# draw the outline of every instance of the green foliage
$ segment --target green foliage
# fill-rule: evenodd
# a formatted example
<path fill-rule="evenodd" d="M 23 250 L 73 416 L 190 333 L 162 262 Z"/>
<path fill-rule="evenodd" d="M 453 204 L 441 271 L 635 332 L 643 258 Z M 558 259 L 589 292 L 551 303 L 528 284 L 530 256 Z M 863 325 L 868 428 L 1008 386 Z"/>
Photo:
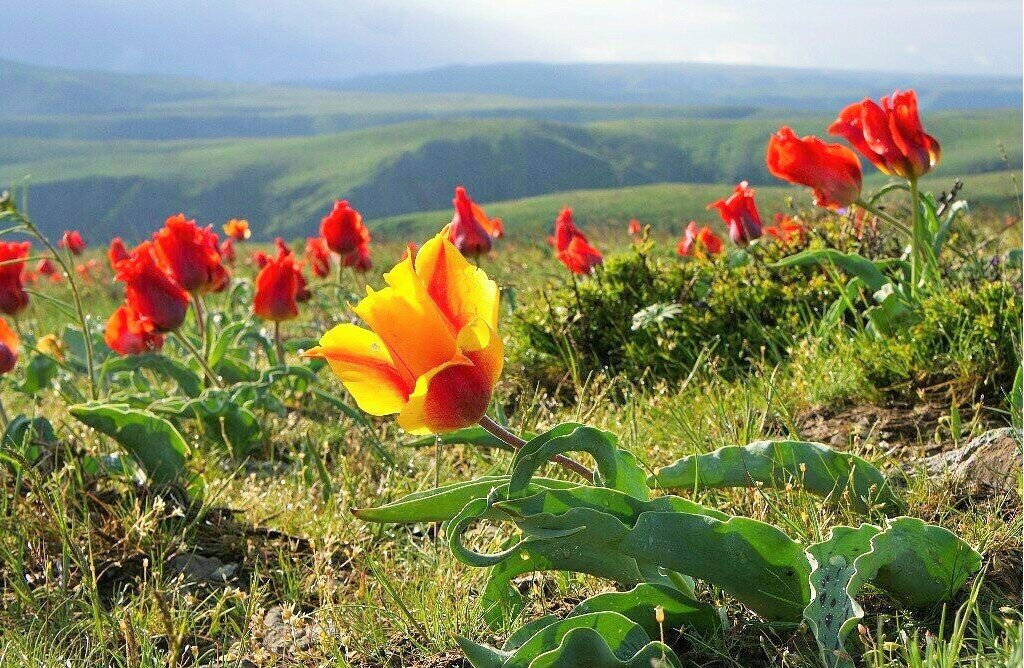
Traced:
<path fill-rule="evenodd" d="M 594 575 L 633 589 L 627 592 L 600 595 L 581 604 L 562 621 L 549 616 L 525 624 L 501 650 L 459 639 L 474 667 L 562 665 L 633 665 L 638 651 L 649 660 L 659 652 L 673 665 L 677 658 L 669 648 L 650 642 L 663 628 L 652 623 L 652 616 L 661 614 L 670 626 L 694 625 L 712 629 L 719 623 L 714 610 L 692 598 L 694 579 L 714 584 L 769 621 L 795 623 L 804 617 L 810 623 L 828 666 L 852 666 L 844 642 L 862 613 L 854 597 L 866 581 L 890 593 L 905 605 L 916 608 L 950 598 L 981 565 L 981 556 L 949 531 L 906 516 L 887 521 L 886 526 L 837 527 L 829 540 L 806 548 L 772 525 L 744 517 L 732 516 L 678 497 L 664 496 L 650 500 L 643 473 L 633 458 L 617 448 L 611 434 L 569 423 L 535 437 L 516 454 L 511 477 L 481 479 L 411 496 L 377 510 L 358 512 L 365 520 L 395 522 L 449 519 L 449 546 L 457 559 L 471 565 L 493 567 L 481 601 L 485 618 L 493 628 L 518 615 L 524 604 L 510 581 L 520 574 L 546 570 L 566 570 Z M 807 488 L 826 494 L 850 484 L 855 502 L 884 487 L 880 473 L 864 461 L 835 453 L 824 446 L 792 442 L 730 449 L 680 462 L 665 477 L 697 488 L 706 469 L 710 486 L 738 485 L 746 476 L 781 487 L 796 473 L 805 474 Z M 556 454 L 582 451 L 593 455 L 600 473 L 593 484 L 558 488 L 530 481 L 539 464 Z M 463 544 L 464 533 L 478 520 L 513 523 L 519 533 L 494 554 L 479 553 Z"/>

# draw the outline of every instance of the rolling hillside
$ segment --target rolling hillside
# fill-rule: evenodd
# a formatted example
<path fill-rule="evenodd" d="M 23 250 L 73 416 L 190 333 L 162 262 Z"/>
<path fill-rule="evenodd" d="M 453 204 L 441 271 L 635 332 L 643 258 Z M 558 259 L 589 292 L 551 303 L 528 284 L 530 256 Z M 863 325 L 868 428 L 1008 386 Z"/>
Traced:
<path fill-rule="evenodd" d="M 33 215 L 47 231 L 58 232 L 68 226 L 89 227 L 91 237 L 105 239 L 115 234 L 132 237 L 132 228 L 147 229 L 170 213 L 181 210 L 209 221 L 248 216 L 260 236 L 310 234 L 334 197 L 349 197 L 369 219 L 447 208 L 454 184 L 463 183 L 480 201 L 498 201 L 580 189 L 599 189 L 658 183 L 730 184 L 745 178 L 758 185 L 778 185 L 765 171 L 763 160 L 766 137 L 782 123 L 792 121 L 799 132 L 819 131 L 829 120 L 828 116 L 730 120 L 627 121 L 574 125 L 521 120 L 456 120 L 409 123 L 313 137 L 187 141 L 85 141 L 14 139 L 0 143 L 0 183 L 17 184 L 28 178 Z M 994 112 L 967 114 L 947 112 L 929 117 L 929 129 L 942 138 L 945 160 L 934 176 L 950 181 L 955 177 L 1007 169 L 996 144 L 1005 145 L 1011 167 L 1021 163 L 1021 131 L 1014 114 Z M 1009 208 L 1011 199 L 991 200 Z"/>

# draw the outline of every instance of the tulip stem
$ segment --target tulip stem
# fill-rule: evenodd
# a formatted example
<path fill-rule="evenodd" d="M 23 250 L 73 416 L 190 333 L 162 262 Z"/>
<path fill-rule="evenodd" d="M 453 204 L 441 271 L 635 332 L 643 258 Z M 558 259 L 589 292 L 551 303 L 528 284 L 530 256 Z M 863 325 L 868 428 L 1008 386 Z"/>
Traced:
<path fill-rule="evenodd" d="M 913 233 L 911 239 L 911 294 L 915 294 L 918 289 L 918 283 L 922 279 L 923 269 L 923 253 L 922 242 L 923 236 L 921 228 L 920 203 L 920 196 L 916 177 L 909 179 L 912 209 L 912 227 Z"/>
<path fill-rule="evenodd" d="M 279 365 L 285 365 L 285 352 L 280 329 L 280 322 L 275 320 L 274 323 L 274 332 L 275 350 L 278 360 L 277 359 Z"/>
<path fill-rule="evenodd" d="M 201 298 L 198 293 L 194 293 L 191 300 L 197 327 L 197 332 L 205 347 L 206 342 L 205 327 L 205 316 Z"/>
<path fill-rule="evenodd" d="M 913 240 L 914 234 L 910 228 L 894 217 L 884 212 L 862 199 L 858 199 L 855 203 L 857 206 L 871 213 L 884 220 Z"/>
<path fill-rule="evenodd" d="M 211 368 L 199 349 L 197 349 L 187 337 L 175 330 L 171 333 L 189 352 L 201 366 L 208 380 L 215 386 L 220 388 L 224 388 L 224 383 Z"/>
<path fill-rule="evenodd" d="M 59 264 L 68 279 L 68 283 L 71 289 L 76 312 L 82 330 L 85 346 L 87 371 L 91 398 L 94 400 L 98 398 L 94 364 L 93 344 L 81 298 L 73 272 L 73 268 L 35 225 L 30 218 L 18 211 L 14 214 L 48 250 Z"/>
<path fill-rule="evenodd" d="M 521 450 L 527 442 L 496 422 L 485 414 L 479 421 L 479 425 L 489 433 L 517 451 Z M 574 460 L 559 454 L 552 457 L 550 461 L 554 462 L 569 470 L 574 472 L 585 478 L 589 482 L 594 483 L 594 474 L 592 470 Z"/>

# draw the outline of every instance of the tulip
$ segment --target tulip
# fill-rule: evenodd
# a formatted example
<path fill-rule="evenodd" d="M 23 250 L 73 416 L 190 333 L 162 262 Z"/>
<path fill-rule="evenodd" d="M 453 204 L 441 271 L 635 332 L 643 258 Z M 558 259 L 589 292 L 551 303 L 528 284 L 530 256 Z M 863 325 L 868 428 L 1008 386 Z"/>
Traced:
<path fill-rule="evenodd" d="M 129 304 L 125 303 L 118 307 L 107 322 L 105 334 L 105 342 L 110 349 L 123 356 L 142 354 L 142 353 L 159 351 L 162 347 L 164 340 L 163 334 L 151 331 L 147 324 Z"/>
<path fill-rule="evenodd" d="M 219 245 L 219 251 L 223 262 L 228 265 L 233 265 L 236 259 L 236 253 L 234 245 L 235 239 L 232 237 L 228 237 Z"/>
<path fill-rule="evenodd" d="M 578 236 L 571 239 L 566 249 L 558 252 L 557 257 L 569 270 L 575 274 L 586 275 L 592 273 L 593 269 L 602 264 L 603 260 L 601 253 L 595 248 L 591 246 L 583 236 Z"/>
<path fill-rule="evenodd" d="M 338 200 L 329 214 L 322 219 L 321 223 L 320 232 L 328 247 L 334 252 L 343 255 L 352 251 L 361 244 L 370 242 L 370 232 L 363 222 L 362 215 L 356 210 L 350 206 L 347 200 Z"/>
<path fill-rule="evenodd" d="M 407 431 L 418 434 L 447 432 L 475 424 L 482 419 L 503 366 L 503 344 L 497 333 L 499 294 L 497 285 L 481 269 L 473 267 L 450 240 L 449 227 L 422 246 L 414 260 L 409 253 L 383 278 L 388 286 L 378 291 L 370 290 L 354 310 L 370 329 L 347 323 L 338 325 L 323 336 L 319 345 L 305 355 L 325 359 L 363 411 L 375 415 L 398 414 L 398 424 Z"/>
<path fill-rule="evenodd" d="M 586 237 L 575 226 L 572 219 L 573 213 L 571 207 L 564 207 L 556 219 L 554 227 L 554 235 L 548 238 L 548 243 L 554 247 L 556 251 L 560 252 L 567 249 L 572 239 L 576 237 L 582 237 L 586 243 Z"/>
<path fill-rule="evenodd" d="M 788 216 L 784 216 L 780 214 L 776 214 L 775 220 L 776 224 L 768 227 L 764 229 L 765 234 L 774 238 L 787 245 L 793 242 L 802 243 L 805 236 L 805 229 L 799 222 Z"/>
<path fill-rule="evenodd" d="M 74 255 L 80 255 L 86 250 L 86 245 L 79 231 L 65 231 L 58 243 L 59 248 L 68 250 Z"/>
<path fill-rule="evenodd" d="M 846 139 L 877 168 L 884 173 L 898 176 L 914 181 L 940 163 L 941 149 L 937 140 L 924 132 L 918 110 L 916 92 L 912 91 L 895 91 L 891 97 L 883 97 L 880 105 L 869 99 L 850 105 L 841 111 L 838 118 L 828 128 L 829 133 Z"/>
<path fill-rule="evenodd" d="M 372 262 L 370 256 L 369 244 L 363 244 L 344 256 L 342 261 L 344 266 L 352 268 L 355 272 L 364 273 L 372 269 Z"/>
<path fill-rule="evenodd" d="M 710 255 L 717 255 L 723 251 L 723 242 L 709 226 L 699 227 L 695 221 L 691 221 L 688 225 L 683 238 L 677 245 L 677 254 L 681 257 L 688 257 L 694 255 L 700 248 Z"/>
<path fill-rule="evenodd" d="M 173 278 L 162 270 L 155 261 L 152 242 L 147 241 L 132 250 L 128 257 L 118 262 L 116 268 L 116 279 L 126 284 L 126 301 L 149 331 L 164 332 L 176 330 L 184 322 L 189 304 L 189 295 Z"/>
<path fill-rule="evenodd" d="M 37 341 L 35 348 L 37 352 L 48 356 L 60 362 L 65 360 L 65 352 L 64 347 L 60 340 L 56 334 L 51 333 L 43 336 Z"/>
<path fill-rule="evenodd" d="M 35 272 L 40 275 L 50 277 L 60 272 L 59 271 L 53 261 L 48 257 L 43 257 L 36 263 Z"/>
<path fill-rule="evenodd" d="M 766 160 L 769 172 L 780 179 L 812 188 L 816 205 L 833 209 L 840 209 L 850 206 L 860 197 L 862 185 L 862 174 L 860 162 L 855 153 L 843 145 L 826 143 L 813 136 L 798 138 L 789 127 L 783 127 L 769 139 Z"/>
<path fill-rule="evenodd" d="M 257 250 L 250 254 L 250 261 L 259 269 L 263 268 L 271 261 L 271 257 L 268 254 L 261 250 Z"/>
<path fill-rule="evenodd" d="M 163 228 L 154 234 L 153 247 L 158 264 L 172 276 L 177 283 L 189 293 L 197 294 L 222 290 L 228 283 L 227 270 L 222 266 L 217 237 L 210 227 L 200 229 L 193 220 L 187 220 L 182 213 L 167 219 Z"/>
<path fill-rule="evenodd" d="M 630 236 L 638 236 L 642 231 L 642 227 L 640 223 L 637 219 L 634 218 L 629 221 L 627 228 L 627 231 Z"/>
<path fill-rule="evenodd" d="M 260 318 L 277 322 L 289 320 L 298 316 L 298 298 L 305 285 L 298 263 L 291 251 L 282 240 L 277 239 L 278 252 L 275 258 L 270 258 L 257 276 L 255 282 L 254 313 Z"/>
<path fill-rule="evenodd" d="M 750 188 L 748 182 L 744 181 L 737 185 L 734 193 L 727 198 L 721 199 L 708 205 L 708 209 L 717 208 L 723 221 L 728 227 L 730 237 L 737 246 L 746 246 L 749 242 L 758 238 L 762 235 L 762 223 L 754 197 L 754 190 Z"/>
<path fill-rule="evenodd" d="M 108 257 L 111 267 L 116 271 L 117 264 L 122 260 L 127 259 L 129 255 L 124 243 L 120 237 L 116 237 L 111 240 L 108 252 Z"/>
<path fill-rule="evenodd" d="M 0 374 L 6 374 L 13 370 L 17 362 L 19 345 L 19 339 L 17 335 L 8 325 L 6 321 L 0 319 Z"/>
<path fill-rule="evenodd" d="M 311 269 L 314 275 L 321 278 L 327 277 L 330 273 L 330 251 L 325 241 L 322 237 L 311 237 L 306 240 L 305 255 L 310 264 Z"/>
<path fill-rule="evenodd" d="M 223 225 L 222 229 L 226 235 L 236 241 L 242 242 L 250 238 L 251 232 L 248 221 L 243 219 L 232 219 Z"/>
<path fill-rule="evenodd" d="M 488 218 L 483 209 L 473 202 L 464 187 L 458 186 L 455 190 L 455 196 L 453 200 L 455 211 L 451 223 L 447 228 L 449 232 L 449 239 L 463 255 L 477 256 L 488 253 L 492 246 L 492 239 L 501 238 L 505 235 L 502 220 Z"/>
<path fill-rule="evenodd" d="M 25 270 L 25 261 L 29 254 L 31 246 L 30 242 L 0 242 L 0 311 L 10 316 L 15 316 L 27 307 L 29 300 L 28 295 L 23 286 L 23 274 Z"/>
<path fill-rule="evenodd" d="M 91 283 L 94 278 L 94 272 L 98 264 L 95 259 L 91 259 L 77 265 L 76 265 L 75 269 L 79 276 L 87 283 Z"/>

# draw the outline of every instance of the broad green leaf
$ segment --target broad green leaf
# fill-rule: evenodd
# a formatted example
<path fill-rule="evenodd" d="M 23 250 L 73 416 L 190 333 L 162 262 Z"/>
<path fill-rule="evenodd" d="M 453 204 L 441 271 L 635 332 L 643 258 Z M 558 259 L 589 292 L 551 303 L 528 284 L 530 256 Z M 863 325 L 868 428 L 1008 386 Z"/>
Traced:
<path fill-rule="evenodd" d="M 15 388 L 21 392 L 28 395 L 34 395 L 50 386 L 59 371 L 59 367 L 55 361 L 46 355 L 33 353 L 24 367 L 23 374 L 23 381 Z"/>
<path fill-rule="evenodd" d="M 517 452 L 512 465 L 513 471 L 509 486 L 509 497 L 521 495 L 531 477 L 543 465 L 556 455 L 571 452 L 585 452 L 593 456 L 599 469 L 594 484 L 615 489 L 640 499 L 647 500 L 650 491 L 647 485 L 647 477 L 632 454 L 617 447 L 617 438 L 613 434 L 580 424 L 567 423 L 558 426 L 530 440 Z"/>
<path fill-rule="evenodd" d="M 781 268 L 819 264 L 833 264 L 848 273 L 861 279 L 870 290 L 877 291 L 890 280 L 882 272 L 875 263 L 856 253 L 846 253 L 833 249 L 808 249 L 782 259 L 771 266 Z"/>
<path fill-rule="evenodd" d="M 634 638 L 625 638 L 616 643 L 615 650 L 609 643 L 604 631 L 585 627 L 571 630 L 566 634 L 558 648 L 543 654 L 530 663 L 530 668 L 577 668 L 584 665 L 590 668 L 679 668 L 681 664 L 677 656 L 671 648 L 658 641 L 650 641 L 630 656 L 627 651 L 633 647 Z M 620 640 L 616 637 L 613 642 Z"/>
<path fill-rule="evenodd" d="M 180 362 L 162 354 L 146 353 L 146 354 L 117 357 L 109 360 L 103 365 L 101 381 L 107 376 L 121 372 L 147 369 L 164 376 L 175 382 L 182 393 L 190 397 L 197 397 L 202 392 L 202 379 L 188 367 Z"/>
<path fill-rule="evenodd" d="M 170 422 L 149 411 L 131 408 L 124 404 L 91 403 L 71 406 L 68 411 L 76 418 L 88 426 L 112 438 L 128 452 L 140 465 L 151 481 L 159 484 L 172 483 L 187 483 L 188 477 L 186 466 L 187 445 L 182 436 Z"/>
<path fill-rule="evenodd" d="M 387 523 L 407 523 L 441 521 L 448 521 L 456 517 L 470 501 L 487 497 L 490 492 L 494 489 L 508 485 L 510 476 L 486 476 L 474 480 L 461 482 L 410 494 L 396 501 L 379 507 L 352 510 L 356 516 L 367 521 Z M 578 487 L 578 484 L 559 480 L 543 478 L 534 478 L 530 485 L 531 491 L 536 492 L 545 489 L 566 489 Z"/>
<path fill-rule="evenodd" d="M 664 488 L 697 490 L 711 488 L 748 487 L 758 483 L 778 488 L 791 484 L 836 501 L 846 495 L 853 507 L 863 513 L 879 503 L 888 512 L 898 512 L 902 506 L 883 474 L 868 462 L 854 455 L 836 451 L 822 444 L 799 441 L 760 441 L 744 446 L 727 446 L 710 453 L 688 456 L 658 470 L 651 478 L 650 485 Z"/>
<path fill-rule="evenodd" d="M 439 439 L 442 444 L 458 444 L 507 450 L 514 450 L 508 444 L 492 435 L 481 426 L 472 426 L 437 436 L 431 435 L 424 436 L 405 443 L 404 446 L 416 448 L 429 447 L 435 445 Z M 524 432 L 521 437 L 528 440 L 534 438 L 535 434 Z"/>
<path fill-rule="evenodd" d="M 675 588 L 662 584 L 642 583 L 628 591 L 599 594 L 586 600 L 573 609 L 569 616 L 605 611 L 618 612 L 642 627 L 650 637 L 659 637 L 663 629 L 667 633 L 671 630 L 683 628 L 695 628 L 703 630 L 720 629 L 723 622 L 714 607 L 696 600 Z M 664 624 L 658 624 L 655 609 L 660 607 L 664 615 Z"/>
<path fill-rule="evenodd" d="M 855 597 L 866 582 L 870 582 L 893 595 L 902 605 L 913 608 L 936 604 L 953 596 L 981 566 L 981 555 L 960 539 L 942 527 L 927 524 L 918 518 L 902 517 L 890 520 L 884 528 L 866 524 L 857 528 L 835 527 L 828 540 L 808 547 L 807 554 L 811 568 L 810 581 L 812 597 L 803 614 L 817 640 L 823 661 L 828 668 L 853 668 L 854 664 L 846 641 L 864 613 Z"/>
<path fill-rule="evenodd" d="M 215 342 L 211 349 L 207 362 L 211 367 L 216 368 L 238 336 L 241 331 L 247 327 L 246 321 L 236 321 L 230 323 L 223 328 L 218 334 Z"/>
<path fill-rule="evenodd" d="M 44 417 L 39 416 L 31 418 L 24 415 L 18 415 L 9 422 L 3 433 L 0 450 L 10 450 L 17 454 L 20 458 L 30 465 L 37 461 L 41 453 L 39 443 L 52 444 L 57 442 L 56 434 L 50 421 Z"/>

